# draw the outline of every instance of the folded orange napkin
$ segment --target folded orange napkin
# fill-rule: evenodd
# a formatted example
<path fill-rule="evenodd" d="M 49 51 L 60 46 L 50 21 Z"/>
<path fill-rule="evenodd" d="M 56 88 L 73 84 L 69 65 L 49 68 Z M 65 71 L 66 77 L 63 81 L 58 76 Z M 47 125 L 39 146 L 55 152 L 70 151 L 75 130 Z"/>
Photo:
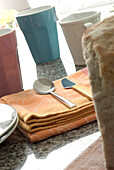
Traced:
<path fill-rule="evenodd" d="M 57 80 L 54 82 L 55 86 L 55 92 L 65 98 L 76 104 L 77 106 L 71 109 L 70 109 L 52 96 L 51 94 L 41 95 L 42 94 L 37 94 L 33 89 L 17 93 L 10 95 L 5 96 L 1 98 L 0 102 L 6 103 L 15 108 L 17 111 L 19 119 L 19 126 L 23 133 L 33 142 L 44 139 L 50 136 L 62 133 L 69 130 L 92 121 L 96 119 L 95 111 L 94 109 L 93 102 L 88 99 L 72 89 L 64 89 L 61 83 L 61 80 Z M 69 76 L 67 76 L 67 78 L 75 83 L 77 83 L 86 86 L 90 88 L 88 75 L 87 68 L 85 68 Z"/>

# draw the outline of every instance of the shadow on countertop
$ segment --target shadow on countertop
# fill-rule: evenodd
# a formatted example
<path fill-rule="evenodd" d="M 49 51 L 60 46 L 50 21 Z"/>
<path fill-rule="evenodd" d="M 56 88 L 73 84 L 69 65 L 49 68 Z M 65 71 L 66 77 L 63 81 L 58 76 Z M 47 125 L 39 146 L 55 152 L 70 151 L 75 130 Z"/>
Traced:
<path fill-rule="evenodd" d="M 95 121 L 93 122 L 75 129 L 70 131 L 47 139 L 39 142 L 33 143 L 32 143 L 22 134 L 18 128 L 16 128 L 16 129 L 11 136 L 4 141 L 0 146 L 0 170 L 18 170 L 22 168 L 26 160 L 28 155 L 33 154 L 34 154 L 35 158 L 38 159 L 45 159 L 48 155 L 51 152 L 67 144 L 85 136 L 92 134 L 98 131 L 99 131 L 98 128 L 97 121 Z"/>

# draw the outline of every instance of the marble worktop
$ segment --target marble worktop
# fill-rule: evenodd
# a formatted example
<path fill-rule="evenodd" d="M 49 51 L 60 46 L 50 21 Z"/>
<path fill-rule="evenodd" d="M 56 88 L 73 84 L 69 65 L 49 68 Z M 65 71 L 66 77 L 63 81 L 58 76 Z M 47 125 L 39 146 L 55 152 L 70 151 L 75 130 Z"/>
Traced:
<path fill-rule="evenodd" d="M 75 159 L 90 145 L 101 135 L 98 129 L 97 121 L 93 122 L 88 124 L 59 135 L 54 136 L 39 142 L 31 143 L 22 133 L 17 127 L 13 133 L 2 143 L 0 145 L 0 170 L 62 170 Z M 71 55 L 69 51 L 65 50 L 64 45 L 66 43 L 65 40 L 61 41 L 60 42 L 61 58 L 51 63 L 35 65 L 34 61 L 30 55 L 29 49 L 27 47 L 23 47 L 22 41 L 25 41 L 23 37 L 19 38 L 21 33 L 17 34 L 18 44 L 18 48 L 22 73 L 23 73 L 22 77 L 24 85 L 24 90 L 32 88 L 33 83 L 36 78 L 45 76 L 53 81 L 59 78 L 61 78 L 74 72 L 81 68 L 75 68 L 72 60 L 71 64 L 70 62 L 73 58 L 67 58 Z M 23 56 L 27 56 L 27 64 L 26 60 Z M 66 60 L 68 64 L 66 69 Z M 61 60 L 62 56 L 63 56 L 64 60 Z M 22 48 L 25 52 L 23 53 Z M 19 44 L 19 39 L 21 40 Z M 61 36 L 63 36 L 62 32 Z M 63 51 L 64 55 L 62 55 Z M 22 63 L 25 62 L 25 64 Z M 104 12 L 103 15 L 104 17 Z M 60 31 L 59 34 L 60 35 Z"/>
<path fill-rule="evenodd" d="M 88 124 L 70 131 L 62 134 L 60 135 L 54 136 L 39 142 L 33 143 L 30 142 L 22 133 L 17 127 L 13 133 L 2 143 L 0 145 L 0 170 L 32 170 L 30 169 L 37 170 L 62 170 L 78 156 L 84 150 L 93 142 L 97 139 L 100 134 L 96 121 L 93 122 Z M 46 77 L 52 80 L 53 81 L 57 79 L 61 78 L 67 75 L 65 68 L 61 59 L 61 58 L 58 59 L 52 62 L 45 64 L 40 64 L 36 65 L 36 72 L 38 77 Z M 81 69 L 81 66 L 80 68 L 77 69 Z"/>
<path fill-rule="evenodd" d="M 37 170 L 48 170 L 46 169 L 55 170 L 62 170 L 74 159 L 94 141 L 98 138 L 99 134 L 97 123 L 96 121 L 95 121 L 91 123 L 75 129 L 71 131 L 55 136 L 39 142 L 33 143 L 32 143 L 22 134 L 18 128 L 0 145 L 0 170 L 21 170 L 19 169 L 26 170 L 32 170 L 30 169 Z"/>
<path fill-rule="evenodd" d="M 97 120 L 93 122 L 88 124 L 70 131 L 62 134 L 60 135 L 54 136 L 39 142 L 33 143 L 32 143 L 27 139 L 17 127 L 13 133 L 0 145 L 0 170 L 32 170 L 30 169 L 37 170 L 48 170 L 46 169 L 55 170 L 62 170 L 70 163 L 84 150 L 94 141 L 98 138 L 100 132 L 99 132 L 97 124 Z M 38 78 L 39 77 L 45 77 L 49 78 L 53 81 L 57 79 L 61 78 L 67 75 L 65 68 L 61 59 L 62 58 L 60 58 L 55 61 L 45 64 L 41 65 L 43 64 L 36 65 L 37 70 L 36 70 Z"/>

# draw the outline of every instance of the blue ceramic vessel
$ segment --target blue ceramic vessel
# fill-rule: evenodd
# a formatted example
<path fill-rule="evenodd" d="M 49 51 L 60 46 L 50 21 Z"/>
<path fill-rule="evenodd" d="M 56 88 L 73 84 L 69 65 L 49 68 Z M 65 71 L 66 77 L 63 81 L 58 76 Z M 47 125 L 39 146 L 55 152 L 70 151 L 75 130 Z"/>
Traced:
<path fill-rule="evenodd" d="M 60 58 L 59 44 L 58 39 L 57 27 L 56 22 L 56 16 L 55 7 L 47 6 L 42 6 L 44 7 L 40 7 L 32 9 L 27 10 L 19 13 L 16 18 L 20 28 L 22 31 L 24 35 L 29 47 L 33 57 L 36 64 L 40 63 L 44 63 L 52 61 L 57 59 Z"/>

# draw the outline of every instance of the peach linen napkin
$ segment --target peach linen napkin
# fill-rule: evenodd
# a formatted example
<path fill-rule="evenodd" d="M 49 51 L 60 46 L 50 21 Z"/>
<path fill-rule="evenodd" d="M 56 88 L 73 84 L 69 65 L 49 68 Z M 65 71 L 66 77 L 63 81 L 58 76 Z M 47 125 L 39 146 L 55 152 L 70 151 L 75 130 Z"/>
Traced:
<path fill-rule="evenodd" d="M 54 81 L 55 87 L 55 92 L 65 98 L 76 104 L 77 106 L 71 109 L 70 109 L 52 96 L 53 95 L 49 94 L 44 95 L 38 94 L 32 89 L 9 95 L 2 97 L 0 100 L 1 103 L 5 103 L 15 108 L 17 111 L 19 119 L 19 127 L 22 132 L 29 138 L 31 142 L 35 142 L 49 137 L 55 135 L 65 132 L 90 122 L 96 120 L 95 110 L 94 109 L 93 102 L 88 99 L 72 89 L 64 89 L 64 88 L 61 83 L 61 79 Z M 85 68 L 69 76 L 67 76 L 67 78 L 75 83 L 77 83 L 86 86 L 90 88 L 88 75 L 87 68 Z"/>

